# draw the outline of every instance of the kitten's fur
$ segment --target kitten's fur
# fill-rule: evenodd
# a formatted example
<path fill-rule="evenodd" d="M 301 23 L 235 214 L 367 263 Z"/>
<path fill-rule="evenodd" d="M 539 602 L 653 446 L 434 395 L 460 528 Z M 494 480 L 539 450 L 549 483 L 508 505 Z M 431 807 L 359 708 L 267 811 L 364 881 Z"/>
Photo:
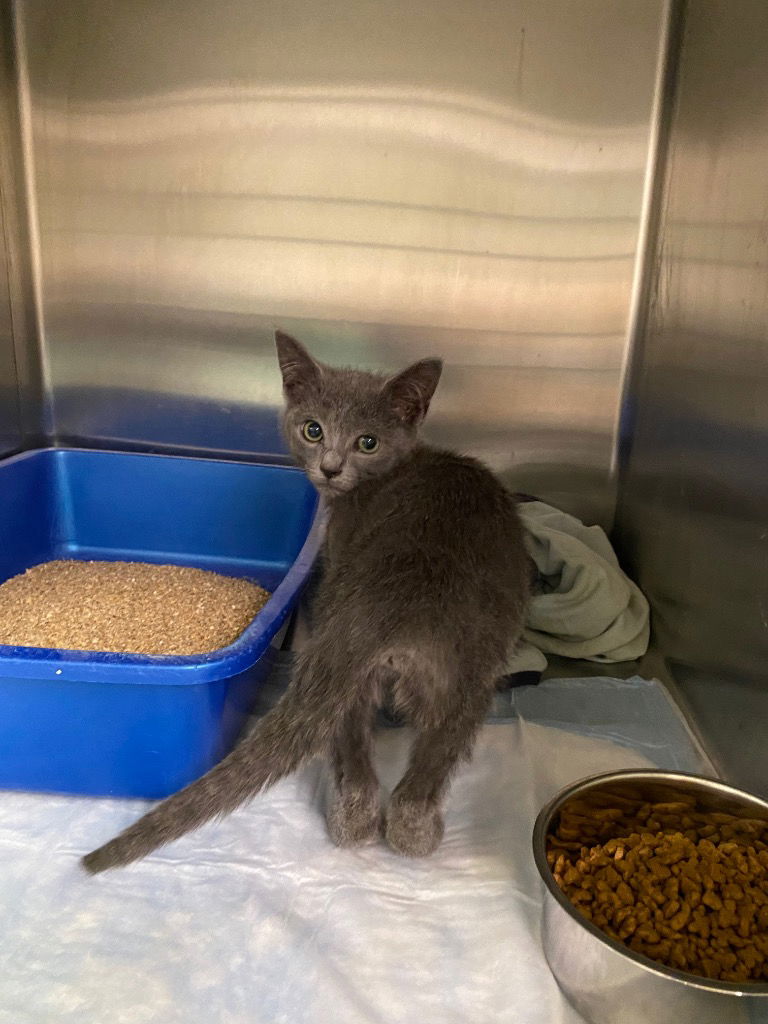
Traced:
<path fill-rule="evenodd" d="M 439 360 L 422 360 L 392 378 L 320 365 L 293 339 L 278 332 L 277 345 L 286 402 L 283 425 L 293 454 L 330 505 L 325 571 L 316 595 L 312 637 L 297 658 L 293 680 L 281 701 L 232 752 L 206 775 L 162 803 L 112 841 L 84 858 L 84 867 L 94 873 L 133 861 L 213 818 L 228 813 L 317 754 L 330 754 L 337 786 L 328 816 L 330 836 L 343 847 L 377 837 L 382 826 L 379 786 L 371 761 L 371 733 L 375 709 L 386 699 L 415 726 L 417 733 L 407 771 L 392 795 L 383 825 L 385 839 L 396 852 L 417 857 L 433 852 L 443 836 L 441 803 L 454 768 L 470 753 L 477 730 L 489 708 L 497 680 L 522 629 L 528 592 L 528 566 L 514 501 L 486 468 L 476 461 L 420 444 L 416 436 L 442 372 Z M 375 454 L 362 453 L 356 446 L 360 435 L 373 435 L 381 442 Z M 322 425 L 323 439 L 312 444 L 301 431 L 309 419 Z"/>

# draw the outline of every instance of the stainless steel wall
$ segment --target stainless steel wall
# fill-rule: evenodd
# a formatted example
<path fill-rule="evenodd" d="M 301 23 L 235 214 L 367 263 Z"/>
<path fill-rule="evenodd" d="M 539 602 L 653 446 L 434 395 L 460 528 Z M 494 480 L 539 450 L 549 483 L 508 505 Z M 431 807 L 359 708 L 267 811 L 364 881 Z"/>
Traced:
<path fill-rule="evenodd" d="M 671 124 L 657 257 L 647 336 L 639 351 L 631 414 L 634 435 L 623 488 L 619 519 L 624 549 L 655 609 L 656 640 L 695 718 L 728 777 L 768 794 L 768 759 L 765 740 L 768 651 L 768 58 L 768 5 L 762 0 L 689 0 L 678 66 L 677 98 Z"/>
<path fill-rule="evenodd" d="M 0 456 L 21 446 L 21 436 L 18 411 L 18 386 L 15 364 L 12 324 L 10 312 L 10 298 L 8 276 L 8 256 L 5 245 L 1 243 L 0 248 Z M 1 238 L 5 237 L 2 196 L 0 196 L 0 228 L 3 232 Z"/>
<path fill-rule="evenodd" d="M 39 322 L 39 252 L 31 177 L 29 173 L 31 133 L 25 129 L 29 122 L 28 91 L 25 85 L 26 73 L 17 44 L 14 11 L 11 5 L 0 0 L 0 454 L 45 443 L 52 433 Z"/>
<path fill-rule="evenodd" d="M 32 184 L 39 220 L 41 323 L 55 434 L 62 440 L 238 452 L 272 452 L 281 448 L 274 421 L 280 393 L 270 337 L 274 324 L 296 333 L 327 359 L 387 368 L 428 353 L 442 353 L 449 363 L 430 426 L 432 437 L 481 455 L 504 474 L 516 466 L 516 483 L 591 517 L 610 521 L 615 493 L 615 442 L 626 359 L 653 113 L 654 84 L 664 16 L 662 0 L 422 0 L 261 0 L 186 0 L 19 0 L 22 60 L 28 72 Z"/>
<path fill-rule="evenodd" d="M 21 428 L 19 416 L 19 388 L 16 369 L 11 301 L 12 248 L 9 243 L 8 208 L 12 203 L 12 183 L 14 179 L 13 160 L 9 159 L 18 139 L 14 115 L 15 93 L 12 40 L 8 31 L 9 23 L 4 24 L 0 13 L 0 109 L 0 455 L 18 448 L 21 443 Z"/>

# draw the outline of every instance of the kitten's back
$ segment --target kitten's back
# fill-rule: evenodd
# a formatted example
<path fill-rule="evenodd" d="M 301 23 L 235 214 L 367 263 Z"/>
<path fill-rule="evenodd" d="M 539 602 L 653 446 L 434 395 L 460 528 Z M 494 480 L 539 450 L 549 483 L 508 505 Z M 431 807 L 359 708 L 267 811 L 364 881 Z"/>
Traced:
<path fill-rule="evenodd" d="M 493 648 L 503 663 L 510 644 L 520 634 L 529 585 L 529 566 L 514 500 L 487 468 L 473 459 L 425 446 L 418 448 L 387 475 L 369 481 L 334 502 L 329 529 L 328 596 L 347 628 L 357 634 L 399 640 L 409 636 L 415 643 L 427 642 L 456 650 L 456 656 L 470 664 L 480 645 Z"/>

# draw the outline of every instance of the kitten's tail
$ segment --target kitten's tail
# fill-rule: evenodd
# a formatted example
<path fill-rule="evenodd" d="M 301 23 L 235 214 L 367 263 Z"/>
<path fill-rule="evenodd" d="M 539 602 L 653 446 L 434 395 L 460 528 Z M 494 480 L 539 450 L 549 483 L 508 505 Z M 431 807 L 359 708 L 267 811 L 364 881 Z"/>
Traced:
<path fill-rule="evenodd" d="M 112 840 L 84 857 L 81 863 L 89 873 L 94 874 L 138 860 L 160 847 L 199 827 L 211 819 L 229 814 L 246 801 L 298 768 L 301 763 L 322 752 L 328 745 L 339 716 L 344 714 L 354 694 L 352 680 L 345 671 L 343 680 L 335 679 L 327 666 L 324 670 L 317 659 L 304 656 L 298 662 L 294 679 L 280 702 L 228 756 L 204 776 L 165 800 Z"/>

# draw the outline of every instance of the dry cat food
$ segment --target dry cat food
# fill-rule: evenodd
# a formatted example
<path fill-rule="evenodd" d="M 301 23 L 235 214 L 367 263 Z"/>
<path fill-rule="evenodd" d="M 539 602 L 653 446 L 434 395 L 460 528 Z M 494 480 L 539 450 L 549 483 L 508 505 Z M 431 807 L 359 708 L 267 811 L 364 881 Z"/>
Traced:
<path fill-rule="evenodd" d="M 0 585 L 0 643 L 20 646 L 157 655 L 187 655 L 214 651 L 233 642 L 269 599 L 269 593 L 250 581 L 188 567 L 131 562 L 78 561 L 64 560 L 42 563 Z"/>
<path fill-rule="evenodd" d="M 768 980 L 768 824 L 764 821 L 699 810 L 694 796 L 659 804 L 606 793 L 602 806 L 575 798 L 562 809 L 557 827 L 548 838 L 547 859 L 559 887 L 584 916 L 607 934 L 637 952 L 663 964 L 706 978 L 735 982 Z"/>

